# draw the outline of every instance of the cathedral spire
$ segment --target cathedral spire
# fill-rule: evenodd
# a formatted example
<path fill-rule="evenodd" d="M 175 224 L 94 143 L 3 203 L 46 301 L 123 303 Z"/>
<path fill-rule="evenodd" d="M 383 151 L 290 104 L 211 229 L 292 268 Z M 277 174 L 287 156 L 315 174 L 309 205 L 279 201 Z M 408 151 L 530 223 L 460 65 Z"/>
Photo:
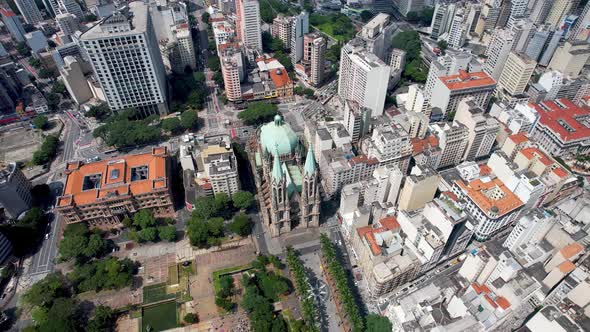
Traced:
<path fill-rule="evenodd" d="M 280 158 L 277 149 L 277 153 L 274 157 L 274 159 L 272 171 L 272 177 L 275 181 L 279 182 L 282 180 L 283 176 L 282 168 L 281 167 L 280 162 Z"/>
<path fill-rule="evenodd" d="M 304 166 L 304 175 L 314 175 L 316 171 L 316 163 L 315 158 L 313 152 L 312 146 L 310 143 L 308 150 L 305 163 Z"/>

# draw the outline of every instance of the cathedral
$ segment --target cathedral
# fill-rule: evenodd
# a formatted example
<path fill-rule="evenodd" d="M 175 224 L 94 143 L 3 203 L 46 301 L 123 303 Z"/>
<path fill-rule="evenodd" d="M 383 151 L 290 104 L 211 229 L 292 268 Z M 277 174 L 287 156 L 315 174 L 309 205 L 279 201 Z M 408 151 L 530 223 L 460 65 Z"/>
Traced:
<path fill-rule="evenodd" d="M 255 154 L 255 180 L 262 197 L 261 207 L 264 222 L 268 225 L 272 236 L 277 237 L 296 228 L 318 227 L 320 210 L 319 173 L 311 145 L 307 149 L 306 155 L 304 160 L 305 149 L 298 137 L 288 124 L 284 122 L 282 116 L 276 115 L 273 121 L 262 126 L 257 133 L 251 149 Z"/>

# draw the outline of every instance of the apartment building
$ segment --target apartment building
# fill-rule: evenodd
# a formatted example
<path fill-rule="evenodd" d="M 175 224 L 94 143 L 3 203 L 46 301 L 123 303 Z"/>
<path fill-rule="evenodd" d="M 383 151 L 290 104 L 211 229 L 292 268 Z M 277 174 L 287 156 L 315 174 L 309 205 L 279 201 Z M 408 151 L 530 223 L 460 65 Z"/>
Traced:
<path fill-rule="evenodd" d="M 366 24 L 362 28 L 357 35 L 357 37 L 362 39 L 365 44 L 365 49 L 376 56 L 383 61 L 386 62 L 389 55 L 389 51 L 393 34 L 396 28 L 391 19 L 390 15 L 383 13 L 379 13 Z"/>
<path fill-rule="evenodd" d="M 493 93 L 496 87 L 496 81 L 484 72 L 469 73 L 460 69 L 459 74 L 455 75 L 439 77 L 434 87 L 432 95 L 437 97 L 432 99 L 430 103 L 432 107 L 438 107 L 444 115 L 451 113 L 452 114 L 456 112 L 460 102 L 464 99 L 469 97 L 473 98 L 473 102 L 482 108 L 486 108 Z"/>
<path fill-rule="evenodd" d="M 261 29 L 260 6 L 258 0 L 236 0 L 236 10 L 238 34 L 240 40 L 246 48 L 260 51 L 262 50 Z"/>
<path fill-rule="evenodd" d="M 18 219 L 19 215 L 31 208 L 33 203 L 33 199 L 31 193 L 31 184 L 15 163 L 10 163 L 6 164 L 2 163 L 0 171 L 0 205 L 4 210 L 5 214 L 9 217 Z"/>
<path fill-rule="evenodd" d="M 302 63 L 308 67 L 309 67 L 309 71 L 308 78 L 310 83 L 315 86 L 319 86 L 322 84 L 324 77 L 325 63 L 325 59 L 327 48 L 327 43 L 324 37 L 318 32 L 305 34 L 304 38 Z"/>
<path fill-rule="evenodd" d="M 436 169 L 440 169 L 458 165 L 462 160 L 470 138 L 468 137 L 469 131 L 467 127 L 460 123 L 455 122 L 451 124 L 447 123 L 435 123 L 430 125 L 429 128 L 432 134 L 436 135 L 438 142 L 438 146 L 441 150 L 439 161 L 434 167 Z"/>
<path fill-rule="evenodd" d="M 406 177 L 403 187 L 400 194 L 398 209 L 401 211 L 409 211 L 423 208 L 425 204 L 433 199 L 440 181 L 440 175 L 430 167 L 417 165 L 412 168 L 410 175 Z"/>
<path fill-rule="evenodd" d="M 34 0 L 15 0 L 14 2 L 24 19 L 27 24 L 34 25 L 44 20 L 43 19 L 41 14 Z"/>
<path fill-rule="evenodd" d="M 523 54 L 519 54 L 514 52 L 510 52 L 505 65 L 498 80 L 497 94 L 500 99 L 508 102 L 509 104 L 513 105 L 516 103 L 510 103 L 511 101 L 516 100 L 523 94 L 528 84 L 536 66 L 536 62 Z"/>
<path fill-rule="evenodd" d="M 459 104 L 454 122 L 460 123 L 466 127 L 468 131 L 468 143 L 463 156 L 463 160 L 471 161 L 489 155 L 500 130 L 500 126 L 497 120 L 490 117 L 478 104 L 474 99 L 464 99 Z"/>

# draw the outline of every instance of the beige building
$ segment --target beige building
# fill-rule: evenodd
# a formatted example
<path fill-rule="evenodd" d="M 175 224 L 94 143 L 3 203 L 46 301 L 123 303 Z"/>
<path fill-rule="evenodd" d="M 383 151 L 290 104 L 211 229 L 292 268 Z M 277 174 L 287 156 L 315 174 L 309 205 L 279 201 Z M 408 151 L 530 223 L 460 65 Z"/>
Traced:
<path fill-rule="evenodd" d="M 241 55 L 228 55 L 221 58 L 221 66 L 222 74 L 224 81 L 226 96 L 228 101 L 238 101 L 242 99 L 241 84 L 241 66 L 240 61 L 237 57 L 241 57 Z"/>
<path fill-rule="evenodd" d="M 410 175 L 406 177 L 404 185 L 400 195 L 398 209 L 407 211 L 419 209 L 424 207 L 426 203 L 433 200 L 440 181 L 440 177 L 436 171 L 429 167 L 425 166 L 414 166 L 411 171 Z"/>
<path fill-rule="evenodd" d="M 210 145 L 201 151 L 197 163 L 199 171 L 196 176 L 203 182 L 205 180 L 210 183 L 214 194 L 225 193 L 231 197 L 235 193 L 240 189 L 240 183 L 238 175 L 238 167 L 235 155 L 231 147 L 223 144 L 217 145 Z"/>
<path fill-rule="evenodd" d="M 546 19 L 545 18 L 545 23 L 549 24 L 553 28 L 559 28 L 562 23 L 564 19 L 569 13 L 573 5 L 578 2 L 571 0 L 554 0 L 548 15 Z"/>
<path fill-rule="evenodd" d="M 566 76 L 573 78 L 578 77 L 583 67 L 590 57 L 590 45 L 585 41 L 573 41 L 575 42 L 566 41 L 564 44 L 557 48 L 548 66 L 548 69 L 553 70 L 557 70 L 561 72 Z"/>
<path fill-rule="evenodd" d="M 500 99 L 511 99 L 511 96 L 515 96 L 523 94 L 532 75 L 536 66 L 536 62 L 524 54 L 519 54 L 513 51 L 509 55 L 500 76 L 499 81 L 498 79 L 497 93 Z"/>
<path fill-rule="evenodd" d="M 271 33 L 273 37 L 278 38 L 282 41 L 285 48 L 289 48 L 291 41 L 292 25 L 292 21 L 291 17 L 286 17 L 280 13 L 273 21 L 271 28 Z"/>
<path fill-rule="evenodd" d="M 316 87 L 322 84 L 324 77 L 325 58 L 327 43 L 323 36 L 319 33 L 312 33 L 304 35 L 304 51 L 302 60 L 303 64 L 309 66 L 309 82 Z"/>
<path fill-rule="evenodd" d="M 63 82 L 68 92 L 74 101 L 78 104 L 82 104 L 94 97 L 80 65 L 77 59 L 71 56 L 66 56 L 64 59 L 64 66 L 60 69 L 60 73 Z"/>
<path fill-rule="evenodd" d="M 456 122 L 451 124 L 447 123 L 436 123 L 431 125 L 430 129 L 432 133 L 436 134 L 441 152 L 440 159 L 436 168 L 438 169 L 458 165 L 461 161 L 468 143 L 468 131 L 467 127 L 459 123 Z"/>
<path fill-rule="evenodd" d="M 456 112 L 459 104 L 463 99 L 470 97 L 481 107 L 487 107 L 489 100 L 496 87 L 496 81 L 484 72 L 469 73 L 460 69 L 459 74 L 449 76 L 439 77 L 434 87 L 432 95 L 431 106 L 440 108 L 444 114 L 452 113 Z"/>
<path fill-rule="evenodd" d="M 480 106 L 472 99 L 464 99 L 459 104 L 454 121 L 464 125 L 468 130 L 468 143 L 463 156 L 463 160 L 471 161 L 481 157 L 489 155 L 498 134 L 500 130 L 500 126 L 497 120 L 488 116 Z"/>

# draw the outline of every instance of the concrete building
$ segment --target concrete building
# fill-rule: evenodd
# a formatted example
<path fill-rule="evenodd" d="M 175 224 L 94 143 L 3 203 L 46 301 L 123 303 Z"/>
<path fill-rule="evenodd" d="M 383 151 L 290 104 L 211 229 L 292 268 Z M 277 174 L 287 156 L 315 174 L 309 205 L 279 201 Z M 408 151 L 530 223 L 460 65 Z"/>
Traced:
<path fill-rule="evenodd" d="M 234 153 L 230 146 L 222 143 L 215 145 L 211 144 L 200 150 L 198 156 L 196 177 L 201 181 L 210 183 L 214 196 L 220 193 L 224 193 L 231 197 L 240 189 L 240 181 L 238 175 L 238 167 L 236 158 Z"/>
<path fill-rule="evenodd" d="M 358 143 L 362 137 L 369 133 L 371 122 L 371 110 L 365 107 L 360 106 L 356 103 L 352 101 L 345 101 L 344 116 L 344 125 L 348 131 L 351 137 L 352 143 Z"/>
<path fill-rule="evenodd" d="M 504 29 L 496 29 L 492 35 L 492 36 L 485 54 L 487 58 L 483 67 L 483 71 L 490 75 L 493 79 L 498 80 L 503 70 L 505 64 L 515 42 L 515 35 L 512 30 Z"/>
<path fill-rule="evenodd" d="M 404 174 L 409 164 L 409 160 L 412 152 L 411 140 L 408 132 L 399 125 L 391 123 L 377 123 L 373 130 L 372 135 L 363 139 L 361 143 L 361 149 L 366 156 L 370 159 L 376 159 L 380 166 L 387 165 L 396 165 Z"/>
<path fill-rule="evenodd" d="M 31 185 L 29 181 L 17 166 L 16 162 L 15 163 L 3 164 L 0 173 L 0 205 L 4 210 L 8 217 L 15 218 L 32 207 L 33 201 L 31 193 Z"/>
<path fill-rule="evenodd" d="M 80 29 L 79 19 L 74 15 L 69 13 L 60 14 L 56 15 L 56 20 L 61 30 L 65 36 L 71 36 L 75 34 L 75 32 L 79 31 Z"/>
<path fill-rule="evenodd" d="M 221 69 L 224 81 L 225 90 L 227 99 L 232 102 L 239 101 L 242 99 L 241 82 L 244 76 L 244 66 L 241 52 L 239 51 L 227 50 L 221 53 Z"/>
<path fill-rule="evenodd" d="M 12 37 L 18 42 L 25 42 L 25 31 L 17 15 L 9 9 L 0 8 L 0 14 L 3 22 Z"/>
<path fill-rule="evenodd" d="M 440 181 L 440 177 L 436 171 L 431 168 L 420 166 L 414 166 L 411 171 L 409 176 L 407 176 L 400 194 L 398 209 L 402 211 L 409 211 L 423 208 L 426 203 L 432 201 L 436 192 Z"/>
<path fill-rule="evenodd" d="M 383 13 L 378 13 L 373 19 L 363 26 L 357 35 L 357 37 L 365 41 L 365 49 L 369 52 L 375 55 L 384 62 L 387 61 L 388 54 L 391 44 L 392 37 L 396 27 L 391 19 L 390 15 Z"/>
<path fill-rule="evenodd" d="M 85 32 L 80 37 L 80 43 L 87 53 L 94 70 L 103 89 L 110 109 L 116 111 L 132 107 L 139 109 L 142 115 L 147 116 L 153 114 L 168 114 L 168 95 L 165 69 L 163 63 L 151 18 L 148 12 L 148 6 L 140 2 L 132 2 L 127 9 L 122 9 Z"/>
<path fill-rule="evenodd" d="M 12 245 L 11 243 L 5 235 L 0 233 L 0 264 L 4 264 L 8 258 L 9 258 L 12 253 Z"/>
<path fill-rule="evenodd" d="M 420 12 L 424 7 L 424 0 L 393 0 L 393 4 L 404 17 L 405 17 L 411 12 Z"/>
<path fill-rule="evenodd" d="M 545 49 L 541 56 L 540 60 L 538 61 L 539 65 L 544 66 L 548 66 L 548 65 L 552 59 L 554 54 L 558 47 L 563 36 L 563 30 L 557 30 L 553 32 L 553 33 L 545 47 Z"/>
<path fill-rule="evenodd" d="M 444 56 L 439 57 L 431 63 L 424 89 L 424 94 L 427 101 L 430 101 L 431 96 L 435 86 L 440 77 L 449 76 L 458 74 L 460 70 L 468 71 L 468 67 L 471 60 L 472 56 L 464 52 L 454 53 L 447 52 Z"/>
<path fill-rule="evenodd" d="M 452 18 L 450 27 L 446 35 L 441 36 L 440 38 L 446 38 L 448 45 L 453 48 L 458 49 L 462 47 L 465 43 L 469 30 L 470 26 L 467 22 L 467 14 L 464 8 L 458 8 Z"/>
<path fill-rule="evenodd" d="M 149 209 L 158 217 L 171 217 L 174 213 L 170 180 L 170 164 L 166 147 L 153 147 L 151 152 L 134 155 L 129 155 L 87 164 L 80 162 L 67 163 L 66 170 L 67 178 L 63 195 L 57 198 L 56 211 L 62 215 L 68 224 L 80 222 L 85 222 L 92 226 L 106 228 L 117 226 L 124 218 L 129 216 L 141 209 Z"/>
<path fill-rule="evenodd" d="M 47 39 L 43 33 L 44 32 L 38 31 L 40 30 L 36 30 L 31 32 L 24 35 L 25 36 L 25 40 L 27 44 L 33 53 L 39 53 L 46 50 L 48 47 L 48 43 Z"/>
<path fill-rule="evenodd" d="M 442 35 L 447 32 L 447 27 L 448 23 L 453 16 L 455 9 L 456 4 L 444 1 L 440 1 L 436 3 L 431 23 L 431 32 L 430 37 L 436 41 Z"/>
<path fill-rule="evenodd" d="M 468 131 L 468 143 L 463 156 L 463 160 L 472 161 L 490 154 L 492 148 L 500 129 L 499 123 L 488 115 L 485 112 L 473 99 L 463 99 L 458 106 L 454 121 L 464 125 Z"/>
<path fill-rule="evenodd" d="M 75 15 L 75 16 L 80 18 L 84 17 L 84 14 L 81 7 L 77 1 L 75 0 L 57 0 L 60 9 L 59 12 L 55 12 L 56 16 L 58 14 L 69 13 Z"/>
<path fill-rule="evenodd" d="M 236 0 L 237 29 L 240 40 L 247 49 L 262 51 L 261 28 L 260 9 L 258 0 Z"/>
<path fill-rule="evenodd" d="M 578 77 L 584 66 L 590 57 L 590 45 L 585 41 L 577 41 L 573 42 L 567 41 L 564 44 L 557 48 L 549 64 L 548 69 L 557 70 L 570 77 L 574 78 Z"/>
<path fill-rule="evenodd" d="M 390 54 L 389 59 L 389 65 L 392 69 L 392 71 L 394 71 L 403 70 L 405 66 L 406 53 L 404 50 L 398 49 L 393 49 Z"/>
<path fill-rule="evenodd" d="M 585 124 L 586 119 L 590 116 L 590 110 L 584 107 L 580 107 L 565 99 L 559 99 L 551 101 L 544 101 L 541 103 L 532 105 L 539 114 L 539 120 L 535 125 L 530 136 L 546 153 L 556 156 L 574 156 L 580 154 L 587 154 L 590 150 L 590 128 Z"/>
<path fill-rule="evenodd" d="M 534 31 L 527 45 L 525 50 L 525 54 L 534 61 L 538 61 L 545 50 L 545 47 L 553 33 L 552 31 L 546 28 L 548 26 L 544 25 L 538 30 Z"/>
<path fill-rule="evenodd" d="M 309 73 L 308 77 L 311 84 L 315 86 L 319 86 L 322 84 L 324 77 L 325 63 L 325 59 L 327 47 L 327 43 L 325 39 L 321 34 L 316 32 L 304 35 L 304 49 L 302 61 L 305 65 L 309 65 Z"/>
<path fill-rule="evenodd" d="M 291 17 L 287 17 L 281 14 L 274 18 L 271 28 L 271 35 L 276 38 L 278 38 L 282 41 L 285 48 L 290 49 L 291 43 L 292 23 L 293 21 Z"/>
<path fill-rule="evenodd" d="M 368 52 L 359 44 L 357 39 L 354 39 L 344 46 L 341 51 L 340 70 L 339 77 L 338 92 L 339 96 L 345 100 L 351 100 L 357 103 L 361 106 L 371 109 L 371 117 L 382 116 L 388 84 L 391 71 L 390 67 L 373 54 Z"/>
<path fill-rule="evenodd" d="M 547 17 L 551 9 L 553 1 L 549 0 L 538 0 L 536 1 L 530 1 L 529 3 L 530 9 L 530 13 L 529 18 L 534 24 L 539 25 L 545 23 Z"/>
<path fill-rule="evenodd" d="M 34 0 L 14 0 L 16 5 L 24 19 L 27 24 L 34 25 L 44 20 Z"/>
<path fill-rule="evenodd" d="M 520 218 L 511 232 L 502 245 L 516 255 L 518 250 L 526 250 L 526 246 L 538 244 L 545 236 L 553 226 L 555 223 L 555 219 L 541 209 L 534 209 Z"/>
<path fill-rule="evenodd" d="M 590 4 L 586 3 L 581 12 L 574 25 L 570 28 L 568 39 L 572 41 L 576 40 L 580 40 L 587 41 L 590 37 Z"/>
<path fill-rule="evenodd" d="M 536 66 L 536 62 L 523 54 L 518 54 L 514 52 L 511 52 L 507 59 L 498 81 L 497 92 L 499 98 L 508 102 L 512 100 L 517 99 L 523 94 L 528 84 Z"/>
<path fill-rule="evenodd" d="M 455 75 L 440 77 L 436 83 L 432 95 L 433 97 L 430 103 L 432 107 L 438 107 L 444 115 L 451 113 L 455 113 L 461 100 L 469 97 L 473 98 L 474 103 L 483 108 L 486 108 L 496 86 L 496 81 L 484 72 L 468 73 L 460 69 L 459 74 Z"/>
<path fill-rule="evenodd" d="M 573 6 L 576 1 L 568 0 L 555 0 L 552 4 L 551 8 L 544 22 L 550 24 L 551 27 L 555 29 L 559 28 L 565 18 L 570 12 Z"/>
<path fill-rule="evenodd" d="M 65 64 L 64 67 L 60 68 L 60 74 L 63 82 L 68 92 L 74 101 L 79 105 L 84 103 L 93 97 L 93 94 L 85 77 L 81 65 L 77 59 L 71 56 L 66 56 L 64 60 Z"/>
<path fill-rule="evenodd" d="M 309 14 L 305 12 L 301 12 L 300 14 L 292 17 L 291 29 L 292 27 L 291 36 L 290 48 L 291 52 L 291 59 L 294 65 L 295 64 L 302 60 L 304 48 L 304 38 L 305 34 L 309 33 Z"/>
<path fill-rule="evenodd" d="M 458 165 L 462 160 L 469 141 L 469 129 L 461 123 L 455 122 L 451 124 L 447 123 L 435 123 L 429 126 L 430 132 L 437 136 L 441 153 L 439 161 L 435 167 L 435 169 L 439 169 Z"/>

